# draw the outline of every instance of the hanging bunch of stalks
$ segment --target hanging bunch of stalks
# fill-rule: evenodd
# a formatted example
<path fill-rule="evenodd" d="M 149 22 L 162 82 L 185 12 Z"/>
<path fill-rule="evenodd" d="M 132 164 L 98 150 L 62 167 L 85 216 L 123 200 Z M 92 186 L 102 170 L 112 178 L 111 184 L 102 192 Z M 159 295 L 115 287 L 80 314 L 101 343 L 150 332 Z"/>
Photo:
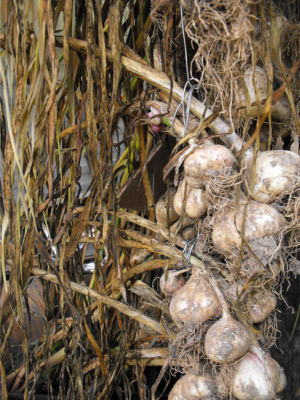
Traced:
<path fill-rule="evenodd" d="M 1 4 L 0 116 L 2 173 L 0 191 L 1 244 L 0 292 L 0 345 L 1 398 L 6 399 L 11 391 L 23 393 L 26 399 L 45 393 L 68 399 L 157 398 L 166 390 L 169 400 L 210 399 L 273 400 L 285 389 L 286 379 L 283 369 L 268 353 L 277 340 L 276 305 L 282 298 L 282 286 L 289 276 L 290 266 L 298 260 L 300 223 L 299 218 L 300 168 L 299 143 L 299 54 L 300 26 L 296 2 L 275 5 L 270 2 L 183 0 L 179 1 L 33 0 L 14 2 L 3 0 Z M 155 379 L 146 372 L 150 366 L 162 367 Z M 173 382 L 166 389 L 160 385 L 165 375 Z M 93 265 L 92 274 L 86 275 L 87 262 Z M 87 162 L 89 173 L 82 170 Z"/>

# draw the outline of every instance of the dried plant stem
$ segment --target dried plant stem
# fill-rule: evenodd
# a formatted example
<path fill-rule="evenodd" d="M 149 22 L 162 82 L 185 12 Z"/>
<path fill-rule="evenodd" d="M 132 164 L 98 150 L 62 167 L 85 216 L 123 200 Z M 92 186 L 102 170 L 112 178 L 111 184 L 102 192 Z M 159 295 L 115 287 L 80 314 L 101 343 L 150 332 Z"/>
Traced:
<path fill-rule="evenodd" d="M 171 83 L 169 78 L 165 73 L 157 71 L 145 64 L 123 56 L 121 58 L 122 66 L 124 70 L 153 85 L 164 92 L 169 94 L 171 89 Z M 243 141 L 234 131 L 232 133 L 223 137 L 222 139 L 228 146 L 232 147 L 232 152 L 238 152 L 243 146 Z M 230 132 L 230 126 L 218 117 L 211 123 L 210 127 L 215 134 L 222 134 Z M 193 114 L 199 118 L 202 118 L 206 106 L 194 97 L 192 97 L 190 109 Z M 86 53 L 87 51 L 87 42 L 69 37 L 69 46 L 75 50 Z M 184 95 L 183 89 L 175 82 L 173 82 L 172 92 L 172 96 L 176 101 L 180 102 Z M 96 46 L 92 46 L 96 57 L 101 57 L 101 50 Z M 108 62 L 112 62 L 112 55 L 110 50 L 106 50 L 106 54 Z M 205 116 L 208 117 L 213 113 L 208 107 Z M 57 37 L 58 43 L 61 43 L 61 38 Z"/>
<path fill-rule="evenodd" d="M 125 211 L 120 210 L 116 212 L 116 216 L 122 219 L 131 222 L 147 229 L 151 230 L 160 236 L 162 236 L 172 244 L 175 238 L 175 244 L 183 249 L 186 245 L 186 241 L 175 235 L 167 229 L 166 229 L 155 223 L 144 218 Z M 211 257 L 205 254 L 201 253 L 194 248 L 193 253 L 200 259 L 209 262 L 211 265 L 219 269 L 221 268 L 221 264 L 219 263 Z"/>
<path fill-rule="evenodd" d="M 107 305 L 116 309 L 120 312 L 137 321 L 143 324 L 157 332 L 161 333 L 162 335 L 166 335 L 160 324 L 151 318 L 146 316 L 132 307 L 128 305 L 126 305 L 98 292 L 86 286 L 81 285 L 74 282 L 70 281 L 70 288 L 74 291 L 90 297 L 95 299 Z M 31 272 L 35 275 L 41 278 L 54 283 L 59 284 L 58 280 L 56 276 L 40 269 L 36 267 L 33 267 Z M 169 338 L 173 340 L 176 338 L 176 334 L 170 330 L 168 332 Z"/>
<path fill-rule="evenodd" d="M 131 269 L 127 272 L 123 274 L 123 279 L 124 283 L 125 283 L 139 275 L 143 274 L 143 273 L 155 270 L 162 268 L 162 269 L 166 267 L 168 264 L 169 260 L 165 259 L 163 260 L 153 260 L 144 262 L 135 267 Z M 114 279 L 106 288 L 107 293 L 114 292 L 112 291 L 118 290 L 118 284 L 116 279 Z M 170 262 L 170 268 L 174 267 L 174 266 L 178 263 L 174 260 Z"/>
<path fill-rule="evenodd" d="M 144 188 L 147 201 L 147 205 L 149 216 L 150 221 L 155 221 L 155 204 L 148 172 L 147 170 L 146 161 L 147 158 L 146 149 L 144 138 L 144 126 L 138 123 L 137 127 L 139 139 L 140 162 L 141 170 L 143 181 Z"/>

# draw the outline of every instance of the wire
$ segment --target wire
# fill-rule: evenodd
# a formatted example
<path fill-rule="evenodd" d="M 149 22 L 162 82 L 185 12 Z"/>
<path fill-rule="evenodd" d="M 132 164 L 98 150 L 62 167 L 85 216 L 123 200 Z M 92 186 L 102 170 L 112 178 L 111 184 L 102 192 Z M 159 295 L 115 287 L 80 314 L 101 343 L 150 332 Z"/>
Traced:
<path fill-rule="evenodd" d="M 183 256 L 184 256 L 186 265 L 184 265 L 184 260 L 182 256 L 181 262 L 183 268 L 187 268 L 189 267 L 189 263 L 192 252 L 197 242 L 197 237 L 193 239 L 187 239 L 183 251 Z"/>
<path fill-rule="evenodd" d="M 182 113 L 184 128 L 184 132 L 183 136 L 185 136 L 189 119 L 190 109 L 191 102 L 194 90 L 199 87 L 199 82 L 194 78 L 190 78 L 188 63 L 188 59 L 186 42 L 184 25 L 182 4 L 180 4 L 181 22 L 181 26 L 182 30 L 183 40 L 185 59 L 186 69 L 187 81 L 184 87 L 182 99 L 175 111 L 172 121 L 172 131 L 175 135 L 174 128 L 174 122 L 177 114 L 180 107 L 182 107 Z M 196 81 L 198 84 L 192 84 L 192 81 Z M 187 104 L 185 109 L 185 102 L 187 99 Z"/>

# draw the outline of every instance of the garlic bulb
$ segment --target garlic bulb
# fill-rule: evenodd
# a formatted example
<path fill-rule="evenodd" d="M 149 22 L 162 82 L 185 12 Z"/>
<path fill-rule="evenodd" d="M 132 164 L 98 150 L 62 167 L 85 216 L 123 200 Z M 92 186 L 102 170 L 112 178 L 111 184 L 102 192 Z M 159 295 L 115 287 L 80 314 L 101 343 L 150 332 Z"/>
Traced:
<path fill-rule="evenodd" d="M 219 399 L 217 387 L 214 382 L 211 376 L 207 374 L 201 375 L 197 375 L 191 372 L 189 372 L 179 379 L 169 393 L 168 400 L 198 400 L 202 399 L 207 400 L 215 400 Z"/>
<path fill-rule="evenodd" d="M 241 361 L 239 361 L 236 373 L 232 381 L 232 392 L 235 397 L 240 400 L 273 400 L 277 392 L 281 391 L 284 387 L 284 383 L 283 372 L 276 362 L 270 356 L 265 353 L 258 347 L 251 346 L 251 349 Z"/>
<path fill-rule="evenodd" d="M 272 237 L 280 232 L 280 230 L 286 226 L 286 221 L 278 211 L 271 206 L 251 200 L 247 207 L 245 225 L 245 236 L 249 243 L 250 247 L 252 243 L 256 246 L 257 254 L 261 250 L 261 254 L 259 254 L 262 260 L 266 254 L 265 243 L 262 241 L 267 237 Z M 239 204 L 236 212 L 234 205 L 216 214 L 212 237 L 215 249 L 226 256 L 231 257 L 236 255 L 236 250 L 240 249 L 242 242 L 240 234 L 242 227 L 243 215 L 245 202 L 242 200 Z M 274 241 L 274 248 L 278 247 Z M 259 246 L 261 240 L 261 249 Z"/>
<path fill-rule="evenodd" d="M 211 326 L 208 331 L 205 338 L 205 351 L 207 355 L 211 360 L 222 364 L 233 362 L 242 357 L 249 348 L 250 344 L 250 337 L 246 328 L 231 316 L 229 307 L 219 286 L 212 275 L 209 274 L 208 277 L 213 288 L 219 300 L 223 313 L 222 318 Z"/>
<path fill-rule="evenodd" d="M 240 299 L 246 306 L 242 306 L 242 310 L 246 312 L 247 311 L 251 321 L 254 323 L 259 323 L 263 321 L 275 310 L 277 303 L 276 296 L 267 289 L 263 289 L 265 290 L 256 291 L 249 294 L 243 293 Z M 226 295 L 230 300 L 231 302 L 235 302 L 237 299 L 237 285 L 240 294 L 246 281 L 242 284 L 232 283 L 226 291 Z"/>
<path fill-rule="evenodd" d="M 152 252 L 146 249 L 140 249 L 135 252 L 135 253 L 131 255 L 130 260 L 130 265 L 133 266 L 137 265 L 143 262 L 148 257 L 152 254 Z"/>
<path fill-rule="evenodd" d="M 188 217 L 193 218 L 198 218 L 202 216 L 206 211 L 208 207 L 208 201 L 206 193 L 203 189 L 197 189 L 187 186 L 186 191 L 186 201 L 185 212 Z M 180 183 L 178 189 L 174 198 L 174 208 L 177 214 L 181 215 L 184 197 L 185 185 L 185 178 Z"/>
<path fill-rule="evenodd" d="M 248 312 L 250 318 L 253 323 L 259 323 L 265 320 L 269 314 L 275 310 L 277 303 L 276 296 L 269 291 L 263 292 L 256 292 L 252 294 L 247 297 Z"/>
<path fill-rule="evenodd" d="M 153 124 L 152 126 L 151 124 L 151 130 L 153 133 L 157 133 L 161 131 L 162 129 L 162 125 L 160 124 L 161 125 L 157 125 Z"/>
<path fill-rule="evenodd" d="M 152 125 L 154 125 L 158 126 L 162 124 L 162 118 L 160 117 L 151 118 L 157 115 L 161 114 L 161 111 L 156 108 L 152 106 L 150 108 L 151 111 L 147 114 L 149 119 L 150 117 L 151 119 L 150 121 Z"/>
<path fill-rule="evenodd" d="M 234 362 L 235 361 L 244 355 L 249 348 L 250 344 L 250 338 L 247 329 L 240 323 L 230 316 L 232 315 L 223 312 L 222 318 L 211 326 L 208 331 L 205 338 L 205 351 L 207 355 L 211 360 L 221 364 Z"/>
<path fill-rule="evenodd" d="M 280 99 L 276 104 L 271 106 L 271 112 L 272 116 L 281 121 L 287 120 L 291 118 L 292 114 L 289 101 L 288 98 L 285 93 L 284 93 Z"/>
<path fill-rule="evenodd" d="M 191 239 L 195 238 L 196 230 L 194 226 L 190 226 L 186 228 L 182 231 L 182 236 L 184 240 Z"/>
<path fill-rule="evenodd" d="M 258 157 L 256 161 L 256 166 L 255 185 L 251 193 L 251 198 L 257 201 L 265 203 L 271 203 L 284 192 L 290 189 L 299 180 L 300 172 L 300 156 L 293 152 L 281 150 L 270 151 L 262 152 Z M 250 179 L 250 169 L 247 170 L 246 177 L 249 187 Z"/>
<path fill-rule="evenodd" d="M 245 71 L 243 80 L 249 96 L 250 104 L 256 103 L 257 100 L 254 86 L 253 81 L 254 80 L 257 90 L 258 96 L 258 100 L 263 101 L 268 97 L 267 80 L 267 74 L 265 70 L 259 66 L 255 66 L 255 72 L 253 77 L 253 67 L 251 64 Z M 246 107 L 247 105 L 246 97 L 244 91 L 243 85 L 241 85 L 238 90 L 236 94 L 236 107 L 237 109 Z M 256 105 L 251 107 L 250 112 L 250 117 L 256 117 L 258 114 L 257 107 Z M 243 112 L 245 114 L 249 114 L 246 108 Z M 261 109 L 260 113 L 262 114 L 263 107 L 261 104 Z"/>
<path fill-rule="evenodd" d="M 194 219 L 186 217 L 184 217 L 180 225 L 181 225 L 181 229 L 182 231 L 191 226 L 193 227 L 194 221 Z M 173 233 L 175 233 L 178 228 L 179 221 L 177 221 L 170 227 L 170 231 Z M 178 215 L 177 216 L 178 218 Z"/>
<path fill-rule="evenodd" d="M 276 393 L 279 393 L 284 390 L 287 384 L 287 380 L 286 376 L 284 372 L 284 370 L 273 358 L 272 360 L 275 365 L 277 369 L 279 378 L 278 379 L 278 383 L 276 391 Z"/>
<path fill-rule="evenodd" d="M 255 72 L 253 77 L 253 67 L 251 64 L 246 70 L 244 76 L 244 83 L 249 95 L 250 104 L 256 103 L 258 101 L 262 101 L 267 99 L 268 95 L 267 80 L 268 82 L 267 72 L 262 68 L 258 66 L 255 66 Z M 288 100 L 285 96 L 283 96 L 276 104 L 271 106 L 271 115 L 280 120 L 288 119 L 291 115 L 291 111 Z M 236 94 L 236 109 L 243 109 L 239 111 L 243 114 L 248 115 L 246 97 L 244 91 L 243 85 L 240 86 Z M 253 105 L 250 109 L 250 117 L 256 117 L 258 114 L 258 110 L 257 105 Z M 258 99 L 256 97 L 256 95 L 253 81 L 254 79 L 258 95 Z M 264 113 L 263 112 L 264 105 L 260 105 L 260 114 Z"/>
<path fill-rule="evenodd" d="M 217 317 L 221 314 L 222 310 L 220 303 L 216 294 L 208 280 L 202 276 L 198 275 L 198 273 L 194 270 L 191 276 L 185 285 L 174 294 L 170 303 L 170 314 L 175 321 L 187 323 L 194 323 L 201 324 L 211 318 Z"/>
<path fill-rule="evenodd" d="M 214 145 L 212 146 L 202 146 L 201 148 L 197 148 L 192 154 L 187 157 L 184 163 L 184 167 L 186 180 L 189 186 L 194 188 L 198 188 L 202 187 L 204 183 L 208 181 L 209 177 L 204 174 L 211 170 L 215 171 L 219 170 L 225 167 L 231 167 L 234 165 L 235 159 L 232 153 L 225 146 L 219 145 Z"/>
<path fill-rule="evenodd" d="M 168 278 L 166 282 L 165 272 L 160 279 L 160 288 L 163 293 L 167 296 L 172 296 L 177 291 L 185 285 L 185 281 L 180 271 L 173 270 L 169 270 L 171 271 L 168 271 Z"/>
<path fill-rule="evenodd" d="M 178 218 L 178 214 L 176 212 L 174 208 L 174 199 L 176 191 L 175 188 L 170 188 L 169 192 L 168 211 L 167 208 L 167 203 L 166 205 L 168 193 L 167 192 L 159 198 L 159 199 L 155 206 L 155 211 L 157 222 L 161 227 L 167 228 L 168 226 L 168 212 L 169 210 L 169 223 L 171 224 L 175 222 Z"/>

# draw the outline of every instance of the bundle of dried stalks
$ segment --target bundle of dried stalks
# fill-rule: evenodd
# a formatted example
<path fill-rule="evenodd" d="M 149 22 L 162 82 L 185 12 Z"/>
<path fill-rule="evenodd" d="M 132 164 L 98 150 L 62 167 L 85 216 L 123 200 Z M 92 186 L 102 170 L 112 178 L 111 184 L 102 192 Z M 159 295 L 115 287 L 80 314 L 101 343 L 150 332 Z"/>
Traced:
<path fill-rule="evenodd" d="M 180 3 L 167 1 L 65 0 L 15 1 L 3 0 L 1 4 L 0 59 L 1 90 L 0 107 L 0 147 L 2 166 L 0 189 L 1 255 L 0 286 L 3 300 L 0 311 L 1 328 L 0 347 L 1 398 L 7 399 L 9 392 L 24 392 L 24 399 L 34 398 L 36 393 L 45 393 L 67 399 L 112 398 L 125 392 L 127 398 L 149 399 L 147 366 L 163 366 L 152 389 L 152 399 L 166 370 L 185 372 L 193 368 L 208 369 L 218 385 L 221 399 L 231 397 L 231 382 L 237 368 L 233 365 L 221 366 L 207 359 L 204 348 L 205 337 L 213 319 L 202 324 L 184 323 L 172 318 L 169 309 L 170 297 L 163 298 L 158 286 L 159 278 L 173 269 L 181 270 L 183 283 L 196 271 L 222 298 L 230 286 L 241 284 L 241 292 L 235 297 L 225 295 L 232 313 L 260 340 L 265 337 L 265 349 L 276 342 L 277 323 L 273 313 L 256 329 L 249 317 L 253 304 L 247 300 L 258 290 L 280 294 L 288 263 L 296 258 L 299 245 L 299 178 L 293 180 L 293 187 L 283 192 L 272 205 L 284 215 L 286 223 L 281 231 L 284 247 L 279 257 L 275 251 L 260 271 L 261 261 L 253 252 L 246 237 L 246 212 L 255 182 L 255 168 L 262 130 L 268 131 L 267 148 L 282 149 L 283 139 L 290 135 L 292 150 L 298 153 L 300 125 L 298 120 L 299 102 L 298 72 L 299 23 L 290 19 L 282 24 L 283 14 L 267 2 L 250 3 L 242 0 L 207 2 L 201 0 L 183 1 L 185 31 L 190 41 L 190 74 L 202 88 L 204 102 L 186 91 L 182 78 L 181 46 L 177 47 L 178 36 L 182 41 Z M 170 222 L 172 173 L 175 167 L 175 187 L 183 173 L 183 162 L 193 151 L 222 142 L 236 155 L 235 165 L 222 170 L 207 169 L 205 180 L 196 189 L 206 190 L 208 205 L 203 218 L 191 219 L 183 213 Z M 233 252 L 236 258 L 231 258 L 216 249 L 212 236 L 217 211 L 230 207 L 237 212 L 243 184 L 246 200 L 240 230 L 241 246 Z M 267 77 L 267 98 L 261 98 L 257 87 L 253 103 L 243 77 L 249 63 L 264 69 Z M 285 94 L 289 115 L 274 127 L 272 110 Z M 162 225 L 155 214 L 156 201 L 163 193 L 166 220 Z M 142 198 L 140 207 L 121 208 L 123 196 Z M 44 330 L 34 342 L 32 334 L 32 314 Z M 33 295 L 30 287 L 33 276 L 38 277 L 41 289 Z M 242 87 L 246 103 L 236 107 L 235 99 Z M 93 263 L 93 273 L 87 278 L 84 267 L 88 260 Z M 20 337 L 18 351 L 13 351 L 15 336 Z M 86 158 L 90 169 L 89 175 L 82 170 Z M 259 269 L 254 271 L 249 267 L 255 258 Z M 171 159 L 157 160 L 161 154 L 168 154 Z M 35 303 L 44 305 L 42 314 Z M 153 128 L 154 117 L 161 122 Z M 185 192 L 183 198 L 183 211 L 187 201 Z M 155 164 L 164 165 L 158 172 Z"/>

